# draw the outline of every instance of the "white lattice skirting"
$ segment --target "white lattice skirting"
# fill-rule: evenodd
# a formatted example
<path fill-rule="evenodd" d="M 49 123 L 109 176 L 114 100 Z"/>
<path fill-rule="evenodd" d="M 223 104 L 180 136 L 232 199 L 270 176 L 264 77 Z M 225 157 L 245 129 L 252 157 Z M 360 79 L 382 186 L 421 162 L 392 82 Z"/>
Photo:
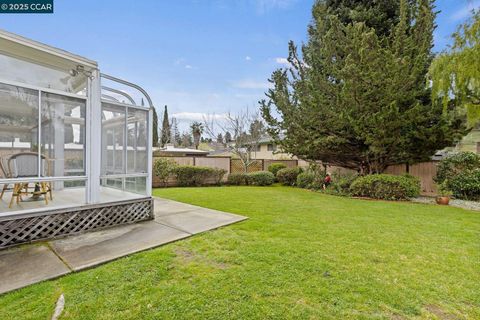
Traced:
<path fill-rule="evenodd" d="M 6 247 L 22 243 L 40 240 L 44 240 L 83 232 L 97 229 L 106 228 L 117 225 L 133 223 L 146 220 L 150 220 L 154 218 L 153 209 L 153 200 L 150 198 L 144 198 L 117 203 L 112 203 L 51 211 L 47 211 L 43 213 L 37 213 L 33 216 L 26 216 L 0 221 L 0 249 Z"/>

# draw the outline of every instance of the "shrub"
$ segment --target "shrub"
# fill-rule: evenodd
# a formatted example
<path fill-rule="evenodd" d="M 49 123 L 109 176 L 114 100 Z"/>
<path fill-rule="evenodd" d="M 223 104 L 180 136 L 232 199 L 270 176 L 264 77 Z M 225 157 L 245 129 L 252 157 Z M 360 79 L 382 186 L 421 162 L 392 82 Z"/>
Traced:
<path fill-rule="evenodd" d="M 350 186 L 350 191 L 353 196 L 369 197 L 374 199 L 395 200 L 402 200 L 418 196 L 420 192 L 420 183 L 418 179 L 410 176 L 397 176 L 385 174 L 374 174 L 357 178 Z"/>
<path fill-rule="evenodd" d="M 277 173 L 277 180 L 284 185 L 294 186 L 296 184 L 298 175 L 302 172 L 302 168 L 286 168 L 279 170 Z"/>
<path fill-rule="evenodd" d="M 316 177 L 314 173 L 310 171 L 306 171 L 299 174 L 298 174 L 297 178 L 296 185 L 301 188 L 308 188 L 306 189 L 312 188 Z"/>
<path fill-rule="evenodd" d="M 248 183 L 248 174 L 244 173 L 231 173 L 227 178 L 227 183 L 231 185 L 247 185 Z"/>
<path fill-rule="evenodd" d="M 268 171 L 270 172 L 276 177 L 277 174 L 279 170 L 280 170 L 288 167 L 285 164 L 281 163 L 273 163 L 268 166 Z"/>
<path fill-rule="evenodd" d="M 444 186 L 447 190 L 451 190 L 454 196 L 461 199 L 472 200 L 480 200 L 480 169 L 476 169 L 474 170 L 468 170 L 461 172 L 447 180 L 444 181 Z"/>
<path fill-rule="evenodd" d="M 210 168 L 213 169 L 209 178 L 213 179 L 214 180 L 214 184 L 219 185 L 222 183 L 223 178 L 227 172 L 225 169 L 215 168 Z"/>
<path fill-rule="evenodd" d="M 449 180 L 462 172 L 470 170 L 480 169 L 480 156 L 472 152 L 462 152 L 449 156 L 441 161 L 438 165 L 437 169 L 437 173 L 434 180 L 437 184 L 442 184 L 445 180 Z"/>
<path fill-rule="evenodd" d="M 272 185 L 273 184 L 275 180 L 275 176 L 271 172 L 265 171 L 257 171 L 259 172 L 255 172 L 248 174 L 248 184 L 253 185 L 259 186 L 263 186 Z"/>
<path fill-rule="evenodd" d="M 174 170 L 175 175 L 179 186 L 201 186 L 206 184 L 208 179 L 212 179 L 215 183 L 219 184 L 226 172 L 226 171 L 222 169 L 206 167 L 184 166 L 177 166 Z"/>
<path fill-rule="evenodd" d="M 452 192 L 454 196 L 461 199 L 474 200 L 480 200 L 480 156 L 472 152 L 461 152 L 456 154 L 449 156 L 441 161 L 440 162 L 437 168 L 437 173 L 434 179 L 435 182 L 444 189 Z"/>
<path fill-rule="evenodd" d="M 358 174 L 354 173 L 341 173 L 337 172 L 332 174 L 331 184 L 329 188 L 326 190 L 330 193 L 341 195 L 346 195 L 344 196 L 350 195 L 350 188 L 353 182 L 358 178 Z"/>
<path fill-rule="evenodd" d="M 161 180 L 164 186 L 166 186 L 169 178 L 173 174 L 174 170 L 177 166 L 177 164 L 172 159 L 164 158 L 160 158 L 156 160 L 155 160 L 154 164 L 153 169 L 154 174 Z"/>

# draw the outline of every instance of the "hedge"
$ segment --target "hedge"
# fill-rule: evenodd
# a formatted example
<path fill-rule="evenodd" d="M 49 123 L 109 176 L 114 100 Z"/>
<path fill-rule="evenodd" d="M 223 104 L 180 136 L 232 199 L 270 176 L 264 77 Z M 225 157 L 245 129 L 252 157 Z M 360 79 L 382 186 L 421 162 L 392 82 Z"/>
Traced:
<path fill-rule="evenodd" d="M 376 199 L 393 200 L 403 200 L 418 196 L 420 192 L 420 183 L 418 179 L 414 177 L 405 175 L 403 176 L 398 176 L 386 174 L 374 174 L 357 178 L 350 186 L 350 191 L 353 196 L 367 197 Z"/>
<path fill-rule="evenodd" d="M 207 184 L 208 180 L 213 180 L 213 184 L 220 184 L 222 179 L 226 172 L 226 170 L 222 169 L 206 167 L 189 166 L 185 165 L 186 166 L 177 166 L 173 171 L 176 178 L 179 186 L 202 186 Z"/>

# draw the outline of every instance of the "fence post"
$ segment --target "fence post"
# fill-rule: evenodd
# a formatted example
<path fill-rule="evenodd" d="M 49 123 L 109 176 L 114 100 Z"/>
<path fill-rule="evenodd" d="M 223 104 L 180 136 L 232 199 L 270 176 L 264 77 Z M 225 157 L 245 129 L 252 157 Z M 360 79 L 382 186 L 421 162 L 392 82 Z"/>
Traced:
<path fill-rule="evenodd" d="M 193 165 L 195 168 L 196 164 L 196 157 L 195 156 L 191 157 L 193 158 Z"/>

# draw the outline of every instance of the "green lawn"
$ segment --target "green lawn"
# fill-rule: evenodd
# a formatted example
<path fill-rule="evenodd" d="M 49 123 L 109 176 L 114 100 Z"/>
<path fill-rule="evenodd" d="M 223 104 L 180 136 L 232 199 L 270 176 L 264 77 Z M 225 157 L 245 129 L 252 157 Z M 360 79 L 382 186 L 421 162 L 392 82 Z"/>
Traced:
<path fill-rule="evenodd" d="M 480 319 L 480 213 L 453 208 L 418 204 L 358 200 L 324 195 L 299 189 L 275 186 L 271 187 L 241 187 L 177 188 L 156 190 L 154 195 L 249 216 L 249 220 L 129 257 L 89 270 L 29 287 L 0 297 L 0 319 L 48 319 L 60 293 L 64 293 L 66 301 L 63 319 L 227 319 L 265 319 L 269 318 L 334 319 Z"/>

